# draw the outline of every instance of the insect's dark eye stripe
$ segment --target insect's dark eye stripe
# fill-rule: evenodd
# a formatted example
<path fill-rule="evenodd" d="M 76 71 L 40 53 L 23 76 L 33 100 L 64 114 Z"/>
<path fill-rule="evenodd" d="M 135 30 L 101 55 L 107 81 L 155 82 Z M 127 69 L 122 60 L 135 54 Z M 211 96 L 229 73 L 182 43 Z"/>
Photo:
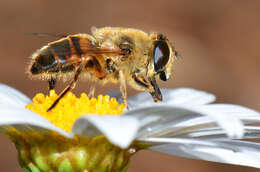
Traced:
<path fill-rule="evenodd" d="M 157 73 L 163 70 L 164 67 L 167 63 L 169 59 L 170 51 L 168 45 L 165 41 L 155 41 L 154 44 L 153 54 L 154 66 L 155 72 L 157 72 Z"/>

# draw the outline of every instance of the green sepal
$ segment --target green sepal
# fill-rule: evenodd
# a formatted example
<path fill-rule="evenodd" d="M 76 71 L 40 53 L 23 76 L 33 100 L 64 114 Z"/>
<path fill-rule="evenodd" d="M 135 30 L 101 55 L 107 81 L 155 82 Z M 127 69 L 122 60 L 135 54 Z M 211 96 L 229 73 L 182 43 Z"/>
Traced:
<path fill-rule="evenodd" d="M 36 139 L 24 140 L 20 137 L 18 142 L 16 142 L 16 146 L 18 151 L 20 165 L 27 172 L 50 172 L 48 171 L 57 172 L 91 172 L 89 171 L 98 172 L 112 172 L 116 171 L 120 172 L 124 172 L 128 169 L 129 163 L 129 159 L 133 154 L 129 153 L 129 149 L 122 149 L 112 144 L 103 136 L 99 136 L 94 138 L 88 139 L 69 139 L 65 138 L 48 136 L 49 137 L 43 140 L 45 141 Z"/>

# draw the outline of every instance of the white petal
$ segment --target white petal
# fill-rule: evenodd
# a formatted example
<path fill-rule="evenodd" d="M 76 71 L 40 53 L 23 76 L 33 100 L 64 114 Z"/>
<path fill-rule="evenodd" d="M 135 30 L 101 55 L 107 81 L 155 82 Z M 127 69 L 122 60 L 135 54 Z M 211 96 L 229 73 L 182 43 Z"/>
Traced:
<path fill-rule="evenodd" d="M 243 106 L 231 104 L 209 104 L 211 105 L 207 105 L 207 108 L 221 112 L 226 113 L 229 115 L 233 115 L 240 118 L 241 119 L 247 119 L 249 117 L 250 120 L 250 117 L 259 117 L 260 115 L 260 113 L 254 110 Z"/>
<path fill-rule="evenodd" d="M 243 126 L 240 120 L 233 116 L 226 116 L 226 115 L 213 110 L 205 109 L 203 105 L 199 106 L 166 106 L 154 105 L 156 106 L 138 109 L 127 112 L 125 115 L 135 117 L 141 122 L 142 127 L 138 133 L 138 138 L 156 136 L 165 136 L 172 132 L 176 132 L 185 130 L 181 124 L 187 121 L 191 122 L 197 118 L 202 116 L 206 116 L 210 119 L 210 122 L 218 125 L 225 130 L 226 134 L 230 137 L 235 138 L 241 138 L 243 135 Z M 232 125 L 230 125 L 230 121 L 232 121 Z M 193 127 L 196 129 L 198 128 Z"/>
<path fill-rule="evenodd" d="M 244 138 L 260 138 L 260 126 L 247 126 L 243 127 L 245 128 L 245 134 Z"/>
<path fill-rule="evenodd" d="M 208 129 L 195 130 L 193 131 L 184 132 L 178 135 L 174 135 L 174 137 L 189 138 L 209 139 L 226 139 L 226 135 L 224 131 L 219 128 L 210 128 Z M 249 139 L 256 138 L 260 138 L 260 127 L 258 126 L 244 126 L 244 134 L 243 139 Z"/>
<path fill-rule="evenodd" d="M 171 133 L 172 134 L 169 133 L 167 137 L 171 136 L 178 137 L 191 137 L 195 136 L 200 137 L 211 137 L 212 134 L 212 138 L 219 137 L 223 137 L 223 132 L 213 124 L 213 120 L 207 116 L 203 116 L 198 118 L 184 121 L 176 125 L 176 127 L 179 127 L 183 129 L 183 131 Z M 211 104 L 209 105 L 204 105 L 203 108 L 204 109 L 212 111 L 215 111 L 225 115 L 226 116 L 232 116 L 239 119 L 245 124 L 260 122 L 260 113 L 251 109 L 241 106 L 237 105 L 225 104 Z M 222 135 L 218 135 L 221 133 Z"/>
<path fill-rule="evenodd" d="M 59 128 L 55 126 L 45 119 L 39 115 L 36 114 L 24 108 L 14 107 L 10 108 L 1 108 L 0 111 L 0 126 L 1 130 L 5 130 L 7 126 L 12 126 L 18 129 L 19 130 L 36 130 L 42 132 L 51 131 L 55 131 L 66 137 L 71 138 L 73 137 L 73 135 L 66 132 Z"/>
<path fill-rule="evenodd" d="M 15 89 L 3 84 L 0 84 L 0 107 L 2 107 L 6 105 L 11 105 L 23 107 L 27 104 L 28 104 L 32 101 L 29 98 L 22 93 Z"/>
<path fill-rule="evenodd" d="M 207 140 L 212 139 L 222 139 L 226 138 L 226 135 L 224 131 L 218 128 L 210 128 L 208 129 L 204 129 L 192 131 L 185 132 L 178 135 L 173 136 L 175 137 L 188 138 L 192 138 L 209 139 Z M 245 133 L 243 137 L 244 139 L 245 137 Z"/>
<path fill-rule="evenodd" d="M 162 89 L 163 100 L 160 104 L 179 105 L 198 105 L 207 104 L 215 101 L 215 96 L 212 94 L 206 92 L 193 89 L 189 88 L 179 88 L 177 89 Z M 132 108 L 136 108 L 142 106 L 153 104 L 159 104 L 154 102 L 150 94 L 146 92 L 143 92 L 129 98 L 128 101 L 130 107 Z"/>
<path fill-rule="evenodd" d="M 121 148 L 127 148 L 132 142 L 135 138 L 140 125 L 138 121 L 133 117 L 129 116 L 128 117 L 124 116 L 102 116 L 90 115 L 86 115 L 81 117 L 74 123 L 73 129 L 73 133 L 74 133 L 81 136 L 90 137 L 94 137 L 100 135 L 104 135 L 108 138 L 110 142 L 120 147 Z"/>
<path fill-rule="evenodd" d="M 212 109 L 207 105 L 203 105 L 199 106 L 193 106 L 191 109 L 196 112 L 204 114 L 206 114 L 214 119 L 218 121 L 219 126 L 223 128 L 227 133 L 230 137 L 237 138 L 242 138 L 244 130 L 243 125 L 238 117 L 233 115 L 229 115 L 223 111 L 220 111 L 216 109 Z M 232 120 L 232 126 L 230 123 Z"/>
<path fill-rule="evenodd" d="M 158 144 L 159 143 L 163 145 L 156 145 L 149 148 L 151 150 L 163 153 L 187 158 L 198 159 L 209 161 L 224 163 L 260 168 L 260 144 L 243 141 L 230 140 L 222 141 L 206 141 L 191 139 L 166 138 L 146 138 L 146 143 Z"/>
<path fill-rule="evenodd" d="M 211 104 L 203 106 L 203 109 L 214 111 L 224 114 L 227 116 L 235 116 L 233 117 L 238 118 L 241 120 L 246 123 L 251 122 L 249 123 L 255 122 L 259 122 L 260 120 L 260 113 L 256 111 L 242 106 L 230 104 Z M 181 124 L 183 126 L 188 126 L 186 127 L 197 125 L 199 125 L 211 122 L 209 118 L 205 117 L 201 117 L 191 121 L 187 121 Z"/>

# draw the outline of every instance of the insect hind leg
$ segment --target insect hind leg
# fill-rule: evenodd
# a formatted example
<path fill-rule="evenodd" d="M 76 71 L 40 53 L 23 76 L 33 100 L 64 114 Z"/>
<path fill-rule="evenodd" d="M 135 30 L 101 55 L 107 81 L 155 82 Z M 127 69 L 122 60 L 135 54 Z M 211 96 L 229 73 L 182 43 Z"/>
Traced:
<path fill-rule="evenodd" d="M 48 82 L 49 86 L 49 88 L 48 86 L 49 91 L 54 89 L 55 88 L 56 80 L 57 79 L 51 78 Z"/>
<path fill-rule="evenodd" d="M 48 108 L 47 112 L 51 111 L 59 102 L 64 96 L 76 86 L 76 83 L 82 70 L 86 63 L 84 62 L 82 62 L 76 71 L 76 72 L 73 79 L 67 87 L 61 92 L 59 96 L 52 105 Z"/>

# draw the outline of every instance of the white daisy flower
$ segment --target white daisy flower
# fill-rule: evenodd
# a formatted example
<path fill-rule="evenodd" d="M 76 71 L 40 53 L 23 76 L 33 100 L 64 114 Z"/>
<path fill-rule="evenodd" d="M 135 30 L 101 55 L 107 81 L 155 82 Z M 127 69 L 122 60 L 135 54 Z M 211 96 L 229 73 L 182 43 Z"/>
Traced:
<path fill-rule="evenodd" d="M 205 92 L 187 88 L 173 89 L 165 89 L 161 92 L 164 96 L 164 101 L 160 103 L 154 103 L 148 94 L 141 93 L 128 99 L 130 109 L 119 116 L 111 115 L 91 115 L 85 114 L 76 117 L 72 115 L 84 108 L 82 101 L 88 101 L 91 113 L 94 106 L 98 109 L 94 113 L 100 114 L 109 113 L 119 114 L 118 109 L 124 109 L 113 100 L 105 96 L 96 100 L 83 97 L 78 104 L 70 101 L 79 101 L 73 96 L 69 101 L 74 107 L 75 111 L 71 111 L 71 106 L 66 104 L 67 100 L 61 101 L 57 107 L 49 115 L 46 111 L 49 105 L 41 105 L 35 110 L 36 104 L 44 104 L 43 101 L 51 103 L 51 97 L 39 95 L 34 98 L 34 105 L 31 100 L 20 92 L 1 83 L 0 88 L 0 131 L 10 137 L 17 147 L 20 165 L 27 171 L 36 172 L 52 172 L 56 171 L 63 172 L 103 170 L 105 172 L 117 171 L 122 172 L 127 170 L 130 157 L 136 152 L 143 149 L 148 149 L 176 156 L 232 164 L 248 166 L 260 168 L 260 144 L 247 141 L 236 140 L 258 138 L 260 134 L 260 127 L 253 124 L 260 121 L 260 113 L 242 106 L 227 104 L 208 104 L 215 101 L 215 96 Z M 78 117 L 70 125 L 70 119 Z M 58 106 L 65 109 L 65 111 L 61 111 Z M 116 92 L 110 94 L 117 97 Z"/>

